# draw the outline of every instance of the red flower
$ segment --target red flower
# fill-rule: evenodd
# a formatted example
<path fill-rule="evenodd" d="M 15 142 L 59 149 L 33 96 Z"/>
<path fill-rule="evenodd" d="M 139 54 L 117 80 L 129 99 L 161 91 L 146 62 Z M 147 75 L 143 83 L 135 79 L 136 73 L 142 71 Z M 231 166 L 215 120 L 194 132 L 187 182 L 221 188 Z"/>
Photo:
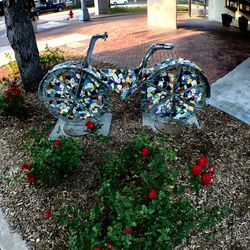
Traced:
<path fill-rule="evenodd" d="M 9 97 L 12 92 L 12 87 L 9 87 L 6 91 L 6 96 Z"/>
<path fill-rule="evenodd" d="M 132 228 L 126 228 L 125 230 L 124 228 L 124 233 L 127 234 L 131 234 L 133 230 Z"/>
<path fill-rule="evenodd" d="M 149 155 L 149 151 L 150 152 L 148 147 L 143 147 L 141 150 L 141 154 L 143 157 L 147 157 Z"/>
<path fill-rule="evenodd" d="M 32 166 L 32 164 L 28 163 L 24 164 L 26 163 L 20 165 L 20 169 L 21 171 L 26 170 L 30 170 Z"/>
<path fill-rule="evenodd" d="M 31 174 L 27 174 L 26 177 L 26 182 L 31 184 L 35 184 L 36 182 L 36 178 Z"/>
<path fill-rule="evenodd" d="M 200 176 L 202 172 L 202 166 L 198 165 L 194 165 L 196 166 L 192 166 L 192 174 L 195 176 Z"/>
<path fill-rule="evenodd" d="M 14 103 L 15 101 L 12 97 L 8 96 L 6 96 L 5 99 L 6 102 L 10 103 Z"/>
<path fill-rule="evenodd" d="M 210 172 L 213 174 L 215 173 L 215 167 L 212 163 L 209 167 Z"/>
<path fill-rule="evenodd" d="M 107 246 L 108 249 L 112 249 L 112 244 L 110 243 L 108 243 Z"/>
<path fill-rule="evenodd" d="M 208 186 L 210 183 L 211 185 L 212 179 L 212 175 L 213 177 L 212 173 L 208 172 L 204 174 L 201 179 L 201 183 L 203 187 Z"/>
<path fill-rule="evenodd" d="M 13 92 L 14 90 L 14 94 L 17 96 L 20 96 L 21 92 L 21 91 L 18 87 L 14 87 Z"/>
<path fill-rule="evenodd" d="M 102 248 L 98 247 L 94 247 L 94 250 L 102 250 Z"/>
<path fill-rule="evenodd" d="M 54 144 L 56 148 L 57 147 L 60 147 L 62 143 L 61 140 L 55 140 Z"/>
<path fill-rule="evenodd" d="M 157 195 L 157 193 L 155 189 L 151 189 L 148 196 L 149 196 L 150 199 L 155 199 Z"/>
<path fill-rule="evenodd" d="M 202 168 L 203 167 L 207 166 L 208 162 L 208 158 L 206 157 L 200 157 L 198 160 L 198 166 L 199 164 Z"/>
<path fill-rule="evenodd" d="M 44 217 L 46 218 L 50 218 L 52 214 L 52 212 L 49 208 L 48 210 L 44 211 Z"/>
<path fill-rule="evenodd" d="M 88 121 L 85 125 L 87 128 L 93 130 L 96 126 L 94 122 L 90 121 Z"/>

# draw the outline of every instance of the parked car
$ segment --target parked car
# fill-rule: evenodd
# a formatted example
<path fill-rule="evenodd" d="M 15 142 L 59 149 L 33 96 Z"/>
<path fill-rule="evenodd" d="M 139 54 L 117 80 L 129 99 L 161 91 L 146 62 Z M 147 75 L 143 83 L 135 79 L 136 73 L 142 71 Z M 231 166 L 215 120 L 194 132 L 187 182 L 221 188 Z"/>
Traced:
<path fill-rule="evenodd" d="M 73 1 L 71 0 L 66 0 L 65 2 L 66 6 L 70 6 L 73 5 Z"/>
<path fill-rule="evenodd" d="M 35 8 L 35 10 L 38 16 L 40 13 L 51 12 L 51 11 L 58 12 L 63 11 L 66 5 L 65 2 L 56 3 L 48 2 L 50 1 L 46 2 L 45 3 L 40 5 Z"/>
<path fill-rule="evenodd" d="M 111 0 L 110 3 L 112 5 L 124 5 L 128 4 L 128 1 L 126 0 Z"/>

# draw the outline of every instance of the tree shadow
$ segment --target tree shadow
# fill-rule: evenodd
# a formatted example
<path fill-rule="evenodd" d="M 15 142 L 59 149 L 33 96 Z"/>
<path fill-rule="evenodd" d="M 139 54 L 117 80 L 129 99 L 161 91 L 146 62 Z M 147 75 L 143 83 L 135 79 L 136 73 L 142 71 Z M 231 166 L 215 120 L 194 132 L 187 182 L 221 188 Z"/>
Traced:
<path fill-rule="evenodd" d="M 214 81 L 226 74 L 249 56 L 250 52 L 250 32 L 244 33 L 235 28 L 225 28 L 220 23 L 203 20 L 189 19 L 191 20 L 178 21 L 178 30 L 156 29 L 132 30 L 128 33 L 120 34 L 115 40 L 109 39 L 103 49 L 103 44 L 97 44 L 94 55 L 97 59 L 117 65 L 121 67 L 129 67 L 133 68 L 139 65 L 145 53 L 151 44 L 156 43 L 166 43 L 170 42 L 175 44 L 175 48 L 170 51 L 157 51 L 151 60 L 150 66 L 172 57 L 177 58 L 184 58 L 192 61 L 202 68 L 209 78 L 210 82 Z M 126 42 L 128 38 L 131 42 Z"/>

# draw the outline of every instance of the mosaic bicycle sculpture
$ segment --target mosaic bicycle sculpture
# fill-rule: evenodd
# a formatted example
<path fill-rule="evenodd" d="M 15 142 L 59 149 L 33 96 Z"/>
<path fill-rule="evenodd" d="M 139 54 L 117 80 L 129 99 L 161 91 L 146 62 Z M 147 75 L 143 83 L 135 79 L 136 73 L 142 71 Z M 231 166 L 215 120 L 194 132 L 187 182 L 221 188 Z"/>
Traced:
<path fill-rule="evenodd" d="M 150 46 L 138 68 L 131 68 L 103 69 L 97 70 L 91 64 L 91 59 L 96 40 L 101 39 L 106 39 L 108 36 L 107 32 L 92 36 L 85 61 L 84 62 L 70 61 L 57 65 L 46 74 L 40 84 L 38 92 L 39 99 L 42 100 L 51 113 L 58 119 L 71 124 L 83 124 L 90 120 L 98 121 L 102 115 L 106 112 L 109 102 L 108 96 L 107 92 L 108 88 L 116 92 L 124 99 L 133 94 L 136 90 L 141 89 L 141 102 L 145 111 L 156 115 L 156 117 L 163 117 L 170 121 L 172 120 L 184 122 L 191 117 L 194 116 L 194 112 L 202 107 L 205 102 L 205 98 L 209 97 L 210 93 L 210 89 L 206 75 L 203 72 L 199 67 L 190 61 L 183 59 L 167 59 L 157 64 L 150 68 L 145 68 L 154 52 L 158 50 L 170 50 L 174 48 L 173 44 L 154 44 Z"/>

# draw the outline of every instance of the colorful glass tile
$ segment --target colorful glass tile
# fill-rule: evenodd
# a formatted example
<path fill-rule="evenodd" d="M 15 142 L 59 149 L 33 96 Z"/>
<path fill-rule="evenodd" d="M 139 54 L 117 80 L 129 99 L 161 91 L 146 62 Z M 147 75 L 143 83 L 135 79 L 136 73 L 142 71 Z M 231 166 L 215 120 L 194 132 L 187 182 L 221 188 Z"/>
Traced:
<path fill-rule="evenodd" d="M 198 66 L 191 62 L 182 58 L 174 59 L 170 58 L 159 63 L 150 68 L 144 68 L 155 50 L 149 49 L 142 62 L 141 67 L 133 69 L 124 68 L 112 69 L 103 69 L 97 70 L 90 65 L 86 68 L 82 68 L 83 63 L 74 61 L 67 62 L 57 65 L 46 74 L 39 87 L 39 95 L 51 112 L 57 117 L 68 122 L 77 122 L 100 116 L 104 112 L 108 102 L 106 91 L 106 86 L 116 92 L 124 99 L 133 94 L 136 90 L 142 86 L 142 104 L 145 110 L 161 116 L 171 117 L 175 119 L 184 119 L 193 115 L 195 110 L 203 105 L 209 88 L 206 77 Z M 165 48 L 171 45 L 156 45 Z"/>

